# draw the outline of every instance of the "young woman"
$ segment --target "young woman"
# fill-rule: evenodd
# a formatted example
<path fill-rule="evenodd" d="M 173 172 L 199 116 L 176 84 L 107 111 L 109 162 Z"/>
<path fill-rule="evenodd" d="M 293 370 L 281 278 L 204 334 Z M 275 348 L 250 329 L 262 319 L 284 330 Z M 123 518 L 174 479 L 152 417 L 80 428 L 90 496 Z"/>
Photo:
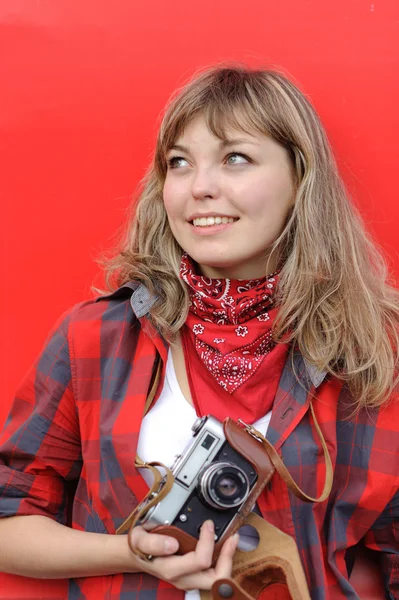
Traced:
<path fill-rule="evenodd" d="M 364 545 L 380 553 L 387 598 L 399 598 L 398 542 L 399 494 L 399 406 L 396 400 L 398 345 L 398 294 L 387 282 L 384 264 L 344 191 L 326 136 L 314 109 L 294 84 L 277 72 L 222 65 L 199 74 L 170 101 L 161 125 L 154 158 L 120 252 L 106 265 L 110 294 L 79 304 L 60 318 L 37 362 L 18 390 L 2 439 L 0 477 L 0 571 L 38 578 L 69 578 L 69 599 L 145 597 L 180 599 L 186 590 L 208 590 L 216 579 L 229 575 L 238 538 L 228 538 L 216 566 L 211 566 L 214 534 L 212 521 L 203 523 L 196 551 L 179 557 L 176 540 L 135 528 L 130 535 L 133 549 L 155 558 L 149 563 L 131 552 L 126 535 L 113 535 L 148 489 L 148 476 L 135 468 L 134 457 L 170 463 L 191 437 L 190 428 L 197 415 L 212 414 L 221 421 L 228 416 L 254 424 L 275 446 L 295 480 L 309 495 L 318 496 L 324 484 L 325 463 L 309 406 L 311 400 L 335 469 L 331 496 L 322 504 L 306 504 L 292 495 L 277 474 L 257 503 L 264 518 L 296 539 L 312 599 L 357 598 L 350 581 L 355 546 Z M 163 367 L 154 403 L 143 419 L 144 404 L 158 363 Z M 72 527 L 67 526 L 68 490 L 72 493 Z"/>

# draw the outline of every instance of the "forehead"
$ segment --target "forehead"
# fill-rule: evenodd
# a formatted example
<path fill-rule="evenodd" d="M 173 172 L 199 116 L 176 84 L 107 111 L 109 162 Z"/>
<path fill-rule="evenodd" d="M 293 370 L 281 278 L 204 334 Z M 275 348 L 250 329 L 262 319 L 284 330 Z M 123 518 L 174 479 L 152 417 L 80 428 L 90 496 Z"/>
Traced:
<path fill-rule="evenodd" d="M 259 130 L 246 124 L 233 119 L 229 120 L 225 119 L 217 124 L 210 122 L 206 115 L 202 114 L 198 114 L 193 118 L 177 133 L 172 146 L 179 143 L 201 137 L 212 137 L 216 141 L 221 141 L 227 144 L 232 140 L 241 141 L 254 141 L 266 135 Z"/>

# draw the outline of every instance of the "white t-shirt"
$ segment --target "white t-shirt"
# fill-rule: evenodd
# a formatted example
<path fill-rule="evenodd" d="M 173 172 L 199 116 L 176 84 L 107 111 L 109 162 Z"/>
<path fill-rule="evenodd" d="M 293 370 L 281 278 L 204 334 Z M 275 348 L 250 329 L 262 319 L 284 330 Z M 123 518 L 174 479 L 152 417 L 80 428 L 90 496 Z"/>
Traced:
<path fill-rule="evenodd" d="M 140 430 L 137 451 L 138 455 L 144 462 L 159 461 L 168 466 L 172 465 L 176 455 L 180 454 L 192 437 L 191 427 L 197 418 L 194 407 L 184 397 L 177 380 L 170 349 L 169 349 L 166 367 L 166 374 L 163 389 L 156 403 L 143 419 Z M 271 418 L 271 410 L 265 416 L 253 423 L 256 429 L 265 435 Z M 141 474 L 150 487 L 153 482 L 153 475 L 149 469 L 141 469 Z M 199 590 L 192 590 L 186 593 L 186 600 L 199 600 Z"/>

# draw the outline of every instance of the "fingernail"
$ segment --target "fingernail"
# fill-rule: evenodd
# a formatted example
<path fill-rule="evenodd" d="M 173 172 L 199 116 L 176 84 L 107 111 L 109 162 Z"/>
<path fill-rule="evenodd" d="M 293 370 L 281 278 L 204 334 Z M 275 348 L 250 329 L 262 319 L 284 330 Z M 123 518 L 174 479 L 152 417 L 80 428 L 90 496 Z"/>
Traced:
<path fill-rule="evenodd" d="M 206 526 L 209 532 L 214 533 L 214 524 L 212 520 L 207 520 L 205 523 Z"/>
<path fill-rule="evenodd" d="M 165 540 L 164 545 L 164 547 L 165 551 L 169 553 L 173 553 L 177 551 L 178 549 L 178 544 L 177 540 L 173 539 L 169 539 Z"/>

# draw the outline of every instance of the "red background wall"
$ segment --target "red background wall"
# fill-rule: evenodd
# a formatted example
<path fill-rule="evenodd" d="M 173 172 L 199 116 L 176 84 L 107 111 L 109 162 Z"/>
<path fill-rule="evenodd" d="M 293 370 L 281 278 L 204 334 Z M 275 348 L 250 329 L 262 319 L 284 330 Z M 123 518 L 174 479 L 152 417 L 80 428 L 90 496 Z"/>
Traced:
<path fill-rule="evenodd" d="M 6 417 L 16 385 L 41 348 L 49 328 L 63 310 L 90 295 L 90 286 L 98 270 L 93 258 L 113 243 L 116 230 L 123 222 L 127 206 L 150 159 L 155 138 L 158 116 L 170 93 L 201 66 L 232 58 L 253 65 L 280 65 L 297 80 L 315 104 L 328 130 L 345 180 L 376 237 L 388 253 L 393 271 L 398 273 L 397 194 L 397 156 L 399 89 L 399 6 L 397 0 L 334 0 L 279 0 L 203 0 L 199 2 L 152 0 L 137 2 L 130 0 L 2 0 L 0 7 L 0 191 L 1 195 L 0 394 L 0 426 Z"/>

